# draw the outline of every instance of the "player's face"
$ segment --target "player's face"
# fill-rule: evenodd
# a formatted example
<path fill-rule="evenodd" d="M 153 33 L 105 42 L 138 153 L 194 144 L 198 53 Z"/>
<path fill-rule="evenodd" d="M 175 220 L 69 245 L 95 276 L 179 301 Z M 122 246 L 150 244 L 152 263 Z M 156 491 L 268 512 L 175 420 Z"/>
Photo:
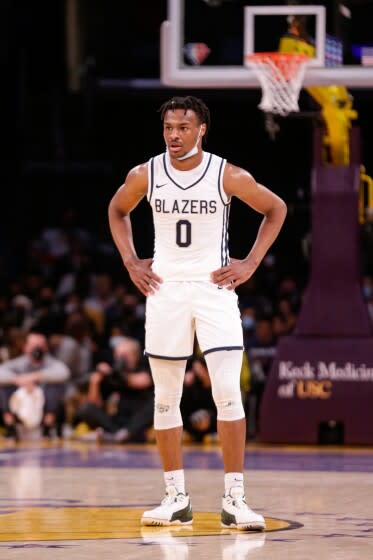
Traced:
<path fill-rule="evenodd" d="M 169 110 L 165 115 L 163 126 L 163 131 L 164 139 L 168 149 L 171 158 L 177 158 L 183 156 L 194 147 L 199 137 L 199 145 L 200 147 L 202 137 L 205 132 L 205 124 L 201 125 L 195 112 L 191 110 L 177 109 L 173 111 Z"/>

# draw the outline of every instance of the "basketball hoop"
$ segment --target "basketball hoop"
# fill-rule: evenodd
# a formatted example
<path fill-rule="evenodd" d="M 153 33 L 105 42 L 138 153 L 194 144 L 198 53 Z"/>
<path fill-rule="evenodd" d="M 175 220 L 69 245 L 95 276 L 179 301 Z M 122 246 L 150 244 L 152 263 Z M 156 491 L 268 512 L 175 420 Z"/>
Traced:
<path fill-rule="evenodd" d="M 286 116 L 291 112 L 295 112 L 299 111 L 298 100 L 308 62 L 310 61 L 310 57 L 306 55 L 302 54 L 286 52 L 263 52 L 246 55 L 246 63 L 253 68 L 259 80 L 262 90 L 262 98 L 258 108 L 267 113 L 271 113 L 275 115 Z"/>

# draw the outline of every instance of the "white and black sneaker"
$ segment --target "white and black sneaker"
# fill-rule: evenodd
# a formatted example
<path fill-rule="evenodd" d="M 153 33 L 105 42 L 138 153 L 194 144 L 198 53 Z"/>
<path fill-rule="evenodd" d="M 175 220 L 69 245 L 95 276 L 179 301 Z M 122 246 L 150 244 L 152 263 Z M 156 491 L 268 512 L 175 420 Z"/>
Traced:
<path fill-rule="evenodd" d="M 245 531 L 265 531 L 265 521 L 263 516 L 252 511 L 248 506 L 246 502 L 243 488 L 239 487 L 232 487 L 228 495 L 223 496 L 222 502 L 221 523 L 223 527 L 234 528 Z"/>
<path fill-rule="evenodd" d="M 148 526 L 190 525 L 193 522 L 193 515 L 189 495 L 178 492 L 177 488 L 174 486 L 168 486 L 166 489 L 165 496 L 162 501 L 160 506 L 144 512 L 141 519 L 141 524 Z"/>

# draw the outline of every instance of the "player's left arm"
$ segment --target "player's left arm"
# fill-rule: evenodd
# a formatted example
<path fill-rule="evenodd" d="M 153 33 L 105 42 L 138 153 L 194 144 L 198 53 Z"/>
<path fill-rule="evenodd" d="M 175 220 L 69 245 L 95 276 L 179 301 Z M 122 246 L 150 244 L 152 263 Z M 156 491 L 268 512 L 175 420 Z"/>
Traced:
<path fill-rule="evenodd" d="M 224 286 L 229 289 L 233 289 L 244 282 L 252 276 L 278 235 L 285 219 L 287 210 L 285 202 L 281 198 L 264 186 L 256 182 L 254 178 L 244 169 L 228 164 L 227 163 L 224 174 L 224 190 L 229 197 L 235 196 L 264 216 L 258 231 L 256 239 L 248 255 L 242 260 L 232 259 L 228 265 L 212 272 L 211 277 L 212 281 L 220 286 Z"/>

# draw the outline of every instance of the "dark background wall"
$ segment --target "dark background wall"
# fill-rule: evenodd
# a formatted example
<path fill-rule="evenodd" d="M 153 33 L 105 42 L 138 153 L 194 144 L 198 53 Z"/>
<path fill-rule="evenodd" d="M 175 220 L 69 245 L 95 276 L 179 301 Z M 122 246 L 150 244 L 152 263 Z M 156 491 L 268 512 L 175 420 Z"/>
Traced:
<path fill-rule="evenodd" d="M 163 150 L 160 119 L 157 110 L 161 103 L 177 91 L 158 86 L 134 89 L 130 82 L 132 77 L 159 80 L 159 28 L 166 15 L 166 1 L 124 2 L 120 0 L 79 0 L 79 26 L 80 88 L 73 92 L 69 87 L 66 62 L 66 42 L 70 39 L 66 24 L 66 1 L 62 0 L 4 0 L 1 4 L 5 77 L 4 121 L 9 125 L 1 158 L 2 208 L 0 238 L 20 253 L 28 239 L 44 226 L 57 224 L 64 208 L 73 207 L 77 209 L 82 224 L 109 237 L 106 205 L 130 168 Z M 289 207 L 287 223 L 273 250 L 282 254 L 282 267 L 286 270 L 306 268 L 300 249 L 300 241 L 309 229 L 310 168 L 312 157 L 312 119 L 288 119 L 283 121 L 275 143 L 264 132 L 262 113 L 256 108 L 261 96 L 259 90 L 177 90 L 179 94 L 188 93 L 203 97 L 212 112 L 212 125 L 207 148 L 250 170 L 255 177 L 286 199 Z M 259 218 L 251 210 L 233 202 L 230 237 L 232 254 L 240 256 L 246 253 L 255 234 Z M 353 94 L 362 132 L 363 158 L 368 173 L 373 174 L 372 151 L 373 90 L 354 90 Z M 148 207 L 144 201 L 134 213 L 134 227 L 139 252 L 145 256 L 150 254 L 152 246 L 152 229 Z M 366 22 L 373 13 L 371 2 L 355 2 L 354 33 L 367 41 L 371 32 Z M 222 25 L 221 13 L 198 0 L 190 0 L 190 9 L 204 10 L 207 25 Z M 306 93 L 301 93 L 301 107 L 306 110 L 316 109 Z M 122 79 L 120 86 L 103 87 L 107 78 Z M 233 39 L 233 52 L 241 41 Z M 196 28 L 201 24 L 196 13 Z M 228 7 L 233 18 L 233 5 Z"/>

